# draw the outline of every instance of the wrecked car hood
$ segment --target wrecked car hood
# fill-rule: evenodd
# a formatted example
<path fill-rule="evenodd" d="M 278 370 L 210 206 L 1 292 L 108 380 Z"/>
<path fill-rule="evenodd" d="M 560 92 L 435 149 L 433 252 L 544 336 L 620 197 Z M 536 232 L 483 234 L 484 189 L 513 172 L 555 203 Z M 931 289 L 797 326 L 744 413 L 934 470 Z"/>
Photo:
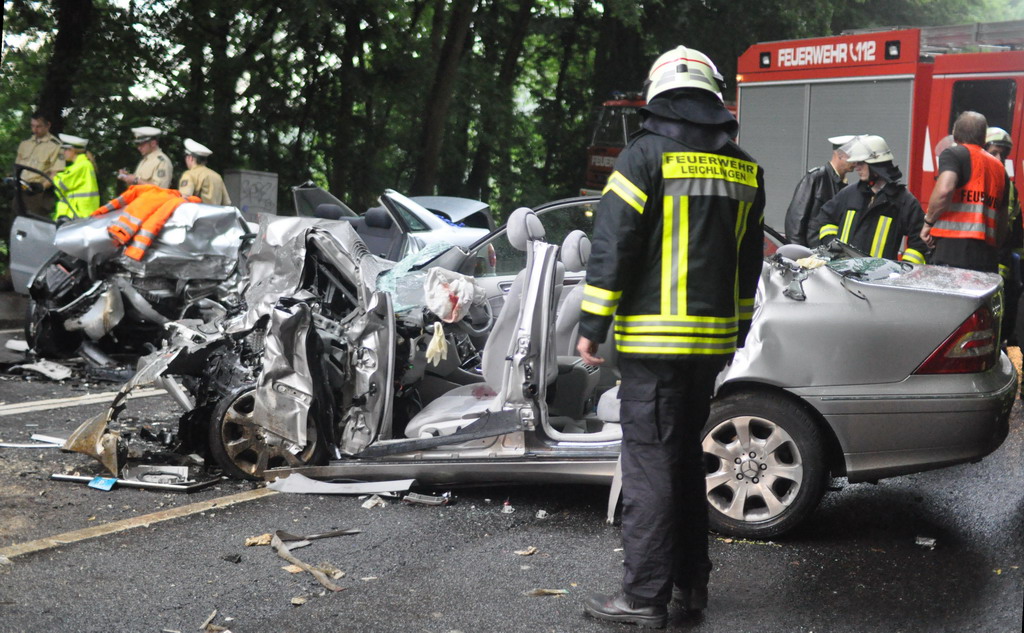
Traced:
<path fill-rule="evenodd" d="M 141 263 L 124 257 L 122 264 L 132 273 L 142 277 L 225 280 L 236 269 L 244 236 L 253 233 L 237 208 L 191 203 L 185 203 L 178 207 L 163 228 Z M 116 257 L 121 249 L 109 236 L 107 229 L 120 215 L 117 211 L 65 224 L 57 230 L 54 243 L 59 250 L 94 265 Z"/>

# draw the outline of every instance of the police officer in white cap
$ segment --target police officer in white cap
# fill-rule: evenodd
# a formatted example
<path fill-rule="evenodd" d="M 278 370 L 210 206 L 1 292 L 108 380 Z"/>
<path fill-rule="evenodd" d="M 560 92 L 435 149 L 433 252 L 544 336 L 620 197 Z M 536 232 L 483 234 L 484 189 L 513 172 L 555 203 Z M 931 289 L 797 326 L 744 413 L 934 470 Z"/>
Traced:
<path fill-rule="evenodd" d="M 181 176 L 178 188 L 182 195 L 194 195 L 200 197 L 203 203 L 217 205 L 231 205 L 230 199 L 221 176 L 205 165 L 212 150 L 190 138 L 186 138 L 184 142 L 185 150 L 185 163 L 188 170 Z"/>
<path fill-rule="evenodd" d="M 135 144 L 142 157 L 132 174 L 121 168 L 116 177 L 129 185 L 146 184 L 153 184 L 163 188 L 171 187 L 173 169 L 171 161 L 159 147 L 159 138 L 163 132 L 159 129 L 149 126 L 132 128 Z"/>
<path fill-rule="evenodd" d="M 844 152 L 840 148 L 853 139 L 853 134 L 828 138 L 833 150 L 831 159 L 825 165 L 813 168 L 804 175 L 796 187 L 785 217 L 785 234 L 792 242 L 806 246 L 814 241 L 812 236 L 808 234 L 808 223 L 815 217 L 822 206 L 830 200 L 845 186 L 844 177 L 853 170 L 853 166 Z"/>

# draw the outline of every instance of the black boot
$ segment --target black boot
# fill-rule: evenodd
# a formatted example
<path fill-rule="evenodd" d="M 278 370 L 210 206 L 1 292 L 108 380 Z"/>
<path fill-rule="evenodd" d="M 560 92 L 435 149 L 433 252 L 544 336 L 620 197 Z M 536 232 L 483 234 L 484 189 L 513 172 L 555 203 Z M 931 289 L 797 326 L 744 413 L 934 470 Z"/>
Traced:
<path fill-rule="evenodd" d="M 664 628 L 667 623 L 667 609 L 665 605 L 637 605 L 623 593 L 614 595 L 598 594 L 591 594 L 584 600 L 584 613 L 599 619 L 622 623 L 629 623 L 651 628 Z"/>
<path fill-rule="evenodd" d="M 692 614 L 698 613 L 702 611 L 707 607 L 708 597 L 708 590 L 706 585 L 701 585 L 693 588 L 685 588 L 677 586 L 673 586 L 672 595 L 672 599 L 680 604 L 683 609 Z"/>

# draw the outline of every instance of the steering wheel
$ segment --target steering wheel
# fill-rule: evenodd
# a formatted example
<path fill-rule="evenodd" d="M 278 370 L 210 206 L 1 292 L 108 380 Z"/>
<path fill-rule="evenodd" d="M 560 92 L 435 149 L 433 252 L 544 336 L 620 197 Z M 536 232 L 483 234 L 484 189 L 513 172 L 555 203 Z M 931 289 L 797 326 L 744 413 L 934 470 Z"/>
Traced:
<path fill-rule="evenodd" d="M 486 300 L 480 304 L 473 304 L 465 317 L 456 323 L 459 327 L 465 331 L 471 336 L 477 337 L 486 335 L 492 328 L 496 319 L 489 301 Z M 483 322 L 478 326 L 475 324 Z"/>

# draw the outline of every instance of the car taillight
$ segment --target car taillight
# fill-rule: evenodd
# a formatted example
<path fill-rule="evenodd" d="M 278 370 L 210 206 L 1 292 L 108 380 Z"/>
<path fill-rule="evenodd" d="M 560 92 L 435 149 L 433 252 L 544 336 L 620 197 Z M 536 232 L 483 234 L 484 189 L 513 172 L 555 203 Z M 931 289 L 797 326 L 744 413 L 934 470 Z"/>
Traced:
<path fill-rule="evenodd" d="M 986 371 L 994 366 L 999 356 L 999 325 L 990 308 L 986 306 L 980 308 L 969 317 L 920 365 L 914 373 L 923 374 L 977 373 Z"/>

